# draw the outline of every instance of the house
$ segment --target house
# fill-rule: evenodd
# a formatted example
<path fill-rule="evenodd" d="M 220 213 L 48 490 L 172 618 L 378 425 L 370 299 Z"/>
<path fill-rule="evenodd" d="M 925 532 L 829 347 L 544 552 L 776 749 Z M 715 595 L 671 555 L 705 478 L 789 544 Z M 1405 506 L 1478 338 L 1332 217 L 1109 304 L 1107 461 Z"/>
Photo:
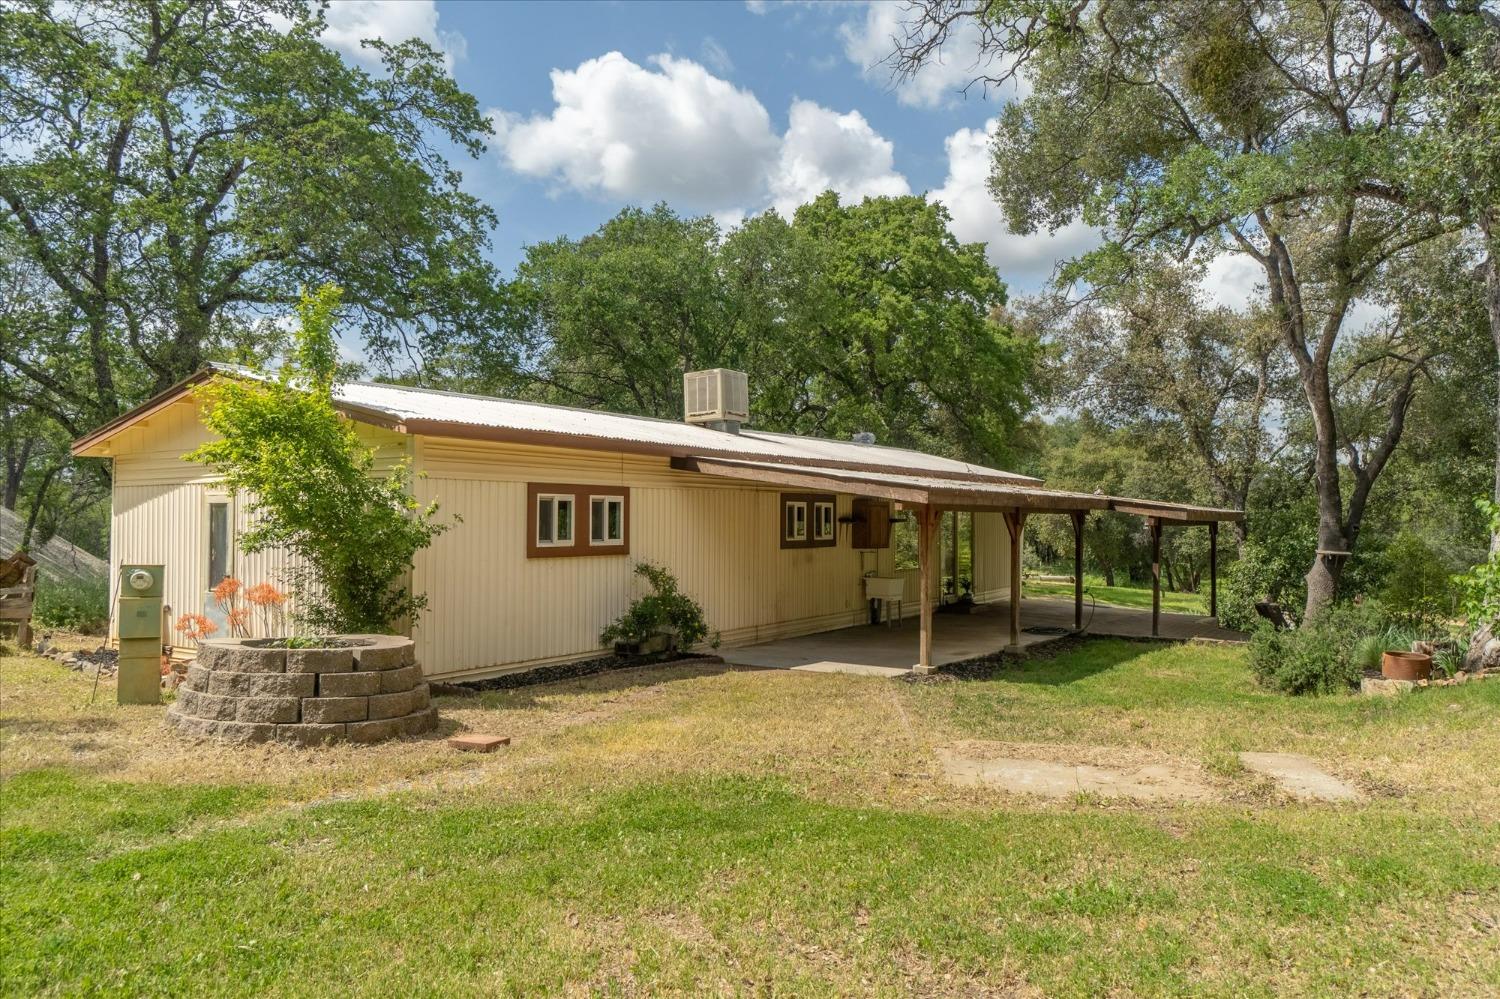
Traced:
<path fill-rule="evenodd" d="M 930 667 L 931 611 L 939 579 L 933 565 L 939 511 L 973 510 L 975 599 L 1011 598 L 1011 645 L 1019 642 L 1019 533 L 1031 513 L 1060 513 L 1073 517 L 1081 566 L 1083 518 L 1093 511 L 1116 509 L 1146 517 L 1158 540 L 1163 523 L 1210 524 L 1239 517 L 1238 512 L 1051 490 L 1036 478 L 881 444 L 766 433 L 747 426 L 748 386 L 742 373 L 718 369 L 685 375 L 687 411 L 680 422 L 378 383 L 338 384 L 334 401 L 387 466 L 403 458 L 411 464 L 415 496 L 463 519 L 415 559 L 411 584 L 430 601 L 412 634 L 428 676 L 453 679 L 485 677 L 598 655 L 598 633 L 637 596 L 636 560 L 665 565 L 698 602 L 727 647 L 869 623 L 865 578 L 905 576 L 905 599 L 921 608 L 920 666 Z M 209 470 L 182 457 L 208 438 L 192 388 L 231 369 L 209 367 L 74 443 L 74 454 L 113 462 L 110 572 L 127 563 L 164 564 L 169 616 L 209 610 L 213 584 L 230 574 L 248 585 L 277 579 L 288 564 L 283 553 L 242 554 L 234 543 L 250 515 L 245 500 L 224 490 Z M 916 519 L 921 571 L 897 573 L 889 525 L 902 517 Z"/>

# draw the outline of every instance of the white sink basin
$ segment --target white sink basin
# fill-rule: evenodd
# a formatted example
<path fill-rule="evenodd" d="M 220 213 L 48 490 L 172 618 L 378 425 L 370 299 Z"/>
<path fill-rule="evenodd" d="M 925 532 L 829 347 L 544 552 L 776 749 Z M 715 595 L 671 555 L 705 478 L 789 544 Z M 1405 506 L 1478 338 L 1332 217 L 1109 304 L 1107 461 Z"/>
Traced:
<path fill-rule="evenodd" d="M 864 590 L 866 599 L 877 599 L 895 601 L 902 600 L 904 596 L 905 582 L 904 578 L 898 577 L 864 577 Z"/>

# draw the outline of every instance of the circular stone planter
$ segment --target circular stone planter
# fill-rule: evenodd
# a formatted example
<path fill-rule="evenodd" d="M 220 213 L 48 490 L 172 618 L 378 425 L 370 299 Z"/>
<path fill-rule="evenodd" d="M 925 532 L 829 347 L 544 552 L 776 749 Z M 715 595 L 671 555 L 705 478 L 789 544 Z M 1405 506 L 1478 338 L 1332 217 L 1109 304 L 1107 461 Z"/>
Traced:
<path fill-rule="evenodd" d="M 420 666 L 414 662 L 411 639 L 381 635 L 341 635 L 332 637 L 327 647 L 287 649 L 268 639 L 224 639 L 203 642 L 166 716 L 167 724 L 183 734 L 245 743 L 282 742 L 308 746 L 343 741 L 366 743 L 431 731 L 438 722 Z"/>
<path fill-rule="evenodd" d="M 1406 651 L 1386 650 L 1382 657 L 1382 675 L 1388 679 L 1416 682 L 1430 678 L 1432 670 L 1432 658 L 1429 654 Z"/>

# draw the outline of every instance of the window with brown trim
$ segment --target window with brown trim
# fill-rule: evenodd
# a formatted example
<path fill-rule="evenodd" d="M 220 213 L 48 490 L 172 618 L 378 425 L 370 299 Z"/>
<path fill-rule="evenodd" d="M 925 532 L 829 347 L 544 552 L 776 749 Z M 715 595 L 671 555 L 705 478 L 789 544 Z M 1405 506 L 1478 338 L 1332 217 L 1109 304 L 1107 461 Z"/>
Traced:
<path fill-rule="evenodd" d="M 534 558 L 598 555 L 625 555 L 629 553 L 629 508 L 630 490 L 623 486 L 529 483 L 527 497 L 527 557 Z"/>
<path fill-rule="evenodd" d="M 782 493 L 781 497 L 780 544 L 782 548 L 830 547 L 836 545 L 837 533 L 837 508 L 835 495 L 828 494 Z"/>

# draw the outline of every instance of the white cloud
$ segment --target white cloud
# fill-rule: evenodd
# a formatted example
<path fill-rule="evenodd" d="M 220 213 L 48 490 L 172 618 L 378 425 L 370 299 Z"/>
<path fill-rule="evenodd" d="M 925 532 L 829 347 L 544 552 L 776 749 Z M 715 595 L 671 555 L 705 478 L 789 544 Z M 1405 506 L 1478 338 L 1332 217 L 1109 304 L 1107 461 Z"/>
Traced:
<path fill-rule="evenodd" d="M 701 44 L 701 52 L 704 62 L 716 72 L 722 74 L 727 74 L 733 70 L 734 64 L 727 51 L 711 36 L 707 36 Z"/>
<path fill-rule="evenodd" d="M 753 94 L 716 77 L 695 62 L 666 55 L 651 58 L 654 69 L 641 66 L 615 51 L 568 69 L 551 71 L 552 95 L 556 105 L 551 114 L 523 120 L 503 112 L 493 115 L 503 156 L 515 171 L 535 176 L 554 177 L 577 191 L 615 198 L 649 200 L 664 198 L 700 209 L 721 210 L 741 205 L 763 181 L 767 163 L 774 159 L 779 144 L 766 111 Z"/>
<path fill-rule="evenodd" d="M 1023 289 L 1037 288 L 1051 276 L 1058 262 L 1090 250 L 1100 243 L 1099 233 L 1080 222 L 1071 223 L 1054 233 L 1040 232 L 1025 236 L 1010 233 L 1002 210 L 986 187 L 991 168 L 990 137 L 997 123 L 993 119 L 982 129 L 959 129 L 945 140 L 949 171 L 943 185 L 928 193 L 929 200 L 942 202 L 952 215 L 952 230 L 961 242 L 986 242 L 988 258 L 1006 280 Z"/>
<path fill-rule="evenodd" d="M 971 18 L 965 18 L 956 24 L 944 45 L 909 79 L 897 80 L 895 73 L 894 53 L 898 44 L 906 38 L 911 14 L 907 4 L 893 0 L 871 0 L 864 8 L 863 17 L 843 23 L 839 31 L 847 58 L 858 66 L 865 78 L 882 85 L 893 86 L 898 100 L 905 105 L 927 108 L 935 108 L 954 102 L 968 85 L 981 75 L 998 75 L 999 63 L 980 52 L 980 35 Z M 1000 93 L 1007 99 L 1019 93 L 1018 81 L 1011 81 Z"/>
<path fill-rule="evenodd" d="M 893 147 L 857 111 L 841 114 L 806 100 L 793 101 L 785 134 L 778 135 L 765 108 L 752 93 L 717 77 L 696 62 L 667 55 L 653 56 L 644 67 L 614 51 L 570 69 L 551 73 L 554 107 L 548 114 L 523 118 L 504 111 L 493 112 L 500 154 L 510 168 L 522 174 L 551 179 L 561 187 L 596 196 L 639 201 L 665 200 L 688 210 L 707 211 L 725 221 L 772 204 L 786 212 L 830 187 L 847 199 L 909 192 L 907 180 L 893 168 Z"/>
<path fill-rule="evenodd" d="M 906 178 L 894 170 L 893 144 L 878 134 L 858 111 L 839 114 L 808 100 L 794 100 L 790 110 L 789 128 L 782 139 L 780 156 L 771 183 L 772 204 L 786 215 L 829 188 L 838 192 L 844 200 L 858 201 L 866 197 L 897 196 L 911 193 Z"/>
<path fill-rule="evenodd" d="M 1210 259 L 1205 268 L 1200 285 L 1210 304 L 1227 308 L 1240 313 L 1247 312 L 1251 305 L 1263 299 L 1264 270 L 1248 253 L 1223 252 Z"/>
<path fill-rule="evenodd" d="M 748 12 L 755 15 L 763 15 L 767 13 L 769 9 L 768 0 L 745 0 L 745 6 Z"/>
<path fill-rule="evenodd" d="M 321 37 L 326 44 L 362 62 L 377 63 L 379 59 L 359 43 L 366 39 L 380 39 L 393 44 L 416 38 L 442 52 L 449 69 L 466 55 L 466 41 L 461 33 L 440 30 L 435 0 L 332 0 L 326 14 L 327 27 Z"/>

